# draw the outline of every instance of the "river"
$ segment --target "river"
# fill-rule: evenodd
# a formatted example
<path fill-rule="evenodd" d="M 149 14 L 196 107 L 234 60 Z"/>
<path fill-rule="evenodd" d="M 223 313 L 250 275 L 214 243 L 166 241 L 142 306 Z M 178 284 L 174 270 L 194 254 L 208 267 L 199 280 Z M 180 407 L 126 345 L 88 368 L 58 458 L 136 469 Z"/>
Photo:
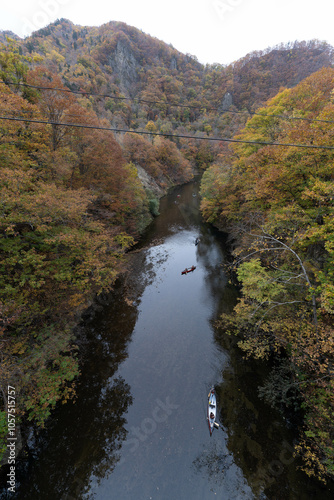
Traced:
<path fill-rule="evenodd" d="M 129 500 L 202 500 L 219 498 L 225 500 L 267 499 L 274 500 L 328 500 L 333 498 L 333 490 L 306 479 L 292 453 L 293 431 L 285 420 L 258 397 L 258 387 L 264 375 L 262 368 L 251 362 L 244 361 L 233 339 L 222 334 L 214 325 L 221 313 L 230 311 L 237 299 L 237 290 L 228 280 L 223 268 L 227 258 L 225 237 L 202 221 L 199 212 L 198 182 L 194 182 L 174 190 L 161 201 L 160 214 L 151 225 L 133 253 L 131 274 L 118 281 L 114 291 L 94 318 L 87 317 L 83 325 L 85 341 L 81 349 L 84 357 L 76 402 L 59 405 L 46 428 L 38 433 L 30 433 L 26 453 L 18 460 L 18 498 L 26 500 L 112 499 Z M 212 384 L 216 389 L 220 427 L 210 437 L 206 414 L 207 394 Z M 196 265 L 193 272 L 181 276 L 182 269 Z M 195 246 L 196 236 L 201 239 Z"/>

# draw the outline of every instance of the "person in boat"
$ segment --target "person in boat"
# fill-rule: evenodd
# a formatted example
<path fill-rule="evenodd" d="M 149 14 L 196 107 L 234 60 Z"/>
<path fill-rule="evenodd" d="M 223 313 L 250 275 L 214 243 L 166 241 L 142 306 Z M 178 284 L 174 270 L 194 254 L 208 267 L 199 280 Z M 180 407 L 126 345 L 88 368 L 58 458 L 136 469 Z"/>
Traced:
<path fill-rule="evenodd" d="M 214 419 L 214 414 L 212 411 L 210 414 L 210 419 Z"/>

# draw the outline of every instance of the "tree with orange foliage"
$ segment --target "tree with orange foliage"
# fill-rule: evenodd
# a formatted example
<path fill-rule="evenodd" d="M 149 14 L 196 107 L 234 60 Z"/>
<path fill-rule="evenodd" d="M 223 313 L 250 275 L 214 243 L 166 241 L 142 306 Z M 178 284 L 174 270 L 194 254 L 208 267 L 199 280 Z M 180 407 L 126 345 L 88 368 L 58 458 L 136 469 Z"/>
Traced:
<path fill-rule="evenodd" d="M 60 77 L 41 65 L 40 67 L 30 71 L 27 76 L 27 83 L 39 87 L 38 92 L 38 96 L 36 100 L 41 113 L 48 121 L 52 122 L 51 147 L 53 151 L 57 150 L 61 142 L 68 132 L 68 128 L 56 124 L 69 120 L 74 117 L 70 115 L 75 111 L 70 107 L 75 107 L 76 101 L 75 97 L 63 84 Z"/>
<path fill-rule="evenodd" d="M 305 427 L 296 450 L 305 458 L 304 470 L 323 481 L 334 476 L 333 414 L 334 352 L 333 332 L 334 294 L 333 282 L 334 270 L 333 180 L 334 140 L 334 108 L 331 98 L 334 85 L 334 69 L 327 68 L 320 70 L 303 81 L 293 89 L 282 91 L 249 120 L 237 139 L 253 142 L 234 146 L 235 155 L 232 161 L 211 167 L 203 176 L 202 191 L 202 208 L 207 219 L 229 227 L 237 242 L 235 249 L 237 276 L 242 285 L 242 296 L 232 315 L 223 317 L 224 327 L 243 337 L 239 345 L 246 355 L 265 360 L 274 355 L 276 362 L 289 365 L 290 383 L 302 401 L 302 407 L 305 412 Z M 275 392 L 269 383 L 263 393 L 269 399 L 287 405 L 292 403 L 281 391 L 282 384 L 277 384 Z M 270 146 L 253 143 L 262 141 L 328 147 L 328 149 Z M 277 117 L 286 115 L 287 121 Z"/>
<path fill-rule="evenodd" d="M 182 181 L 187 182 L 193 177 L 190 161 L 186 160 L 175 144 L 168 140 L 159 136 L 155 138 L 154 144 L 156 151 L 156 158 L 160 165 L 163 173 L 172 184 L 179 183 Z"/>
<path fill-rule="evenodd" d="M 156 155 L 156 150 L 154 146 L 146 139 L 138 134 L 126 133 L 123 142 L 124 154 L 126 159 L 130 162 L 132 162 L 136 165 L 138 165 L 147 171 L 147 173 L 153 177 L 157 181 L 161 180 L 162 173 L 161 168 L 157 160 Z"/>
<path fill-rule="evenodd" d="M 2 167 L 29 167 L 37 169 L 42 166 L 42 156 L 46 152 L 47 148 L 45 141 L 45 128 L 42 124 L 7 120 L 3 120 L 0 124 L 0 155 Z M 19 118 L 19 117 L 35 119 L 41 118 L 39 110 L 37 106 L 30 103 L 12 90 L 12 89 L 3 83 L 0 83 L 0 111 L 1 115 L 9 118 Z"/>

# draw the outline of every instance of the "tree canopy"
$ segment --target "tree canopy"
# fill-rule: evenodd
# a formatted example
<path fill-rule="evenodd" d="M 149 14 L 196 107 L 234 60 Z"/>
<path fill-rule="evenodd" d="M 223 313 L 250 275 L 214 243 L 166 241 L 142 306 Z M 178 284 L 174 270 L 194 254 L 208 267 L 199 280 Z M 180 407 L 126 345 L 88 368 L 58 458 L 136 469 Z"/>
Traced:
<path fill-rule="evenodd" d="M 303 400 L 302 407 L 305 413 L 305 431 L 296 449 L 305 459 L 305 471 L 323 479 L 334 472 L 333 413 L 334 409 L 333 388 L 334 381 L 333 304 L 333 275 L 334 271 L 333 234 L 334 209 L 333 204 L 333 169 L 334 149 L 304 149 L 296 147 L 268 146 L 256 144 L 235 144 L 229 157 L 221 155 L 216 163 L 204 173 L 202 184 L 202 210 L 206 219 L 229 230 L 235 239 L 236 272 L 242 287 L 242 296 L 232 316 L 224 316 L 221 323 L 227 331 L 236 333 L 241 336 L 239 344 L 247 356 L 253 356 L 259 359 L 268 359 L 276 353 L 275 358 L 288 360 L 290 377 L 290 395 L 298 393 Z M 333 105 L 334 69 L 329 68 L 318 71 L 301 82 L 294 89 L 285 89 L 275 96 L 250 119 L 237 138 L 248 141 L 334 146 L 334 109 Z M 281 384 L 281 389 L 276 391 L 276 399 L 290 405 L 286 385 Z"/>
<path fill-rule="evenodd" d="M 250 54 L 231 65 L 201 65 L 194 56 L 181 54 L 174 48 L 123 23 L 111 22 L 98 28 L 76 26 L 62 18 L 24 40 L 5 39 L 0 48 L 0 189 L 0 255 L 1 259 L 0 324 L 1 365 L 0 370 L 0 439 L 6 435 L 4 387 L 10 382 L 20 388 L 19 418 L 42 425 L 58 401 L 73 398 L 80 365 L 72 328 L 85 307 L 104 290 L 110 289 L 124 264 L 124 253 L 158 209 L 158 200 L 137 174 L 143 170 L 162 193 L 172 185 L 189 181 L 195 172 L 204 172 L 202 183 L 202 211 L 205 218 L 223 228 L 228 228 L 237 243 L 235 253 L 240 262 L 237 272 L 243 287 L 243 297 L 237 307 L 235 317 L 224 318 L 226 328 L 244 334 L 239 346 L 248 354 L 264 360 L 276 352 L 287 358 L 292 387 L 298 387 L 304 402 L 306 429 L 299 445 L 307 459 L 307 471 L 322 477 L 333 472 L 333 431 L 331 420 L 333 409 L 333 333 L 331 325 L 333 310 L 333 155 L 331 150 L 288 148 L 241 144 L 229 149 L 225 143 L 199 140 L 220 137 L 257 141 L 333 145 L 333 90 L 332 47 L 320 41 L 297 42 Z M 103 127 L 129 131 L 114 135 Z M 92 128 L 64 127 L 61 123 L 84 125 Z M 248 118 L 255 109 L 261 115 Z"/>
<path fill-rule="evenodd" d="M 79 374 L 79 362 L 73 328 L 80 315 L 98 295 L 111 289 L 117 277 L 124 267 L 124 254 L 151 219 L 150 209 L 157 213 L 156 201 L 140 182 L 134 161 L 139 163 L 139 159 L 131 154 L 131 147 L 122 147 L 110 131 L 98 129 L 110 125 L 106 117 L 99 117 L 94 109 L 64 86 L 63 80 L 50 66 L 46 67 L 40 57 L 23 56 L 11 41 L 2 47 L 0 53 L 0 66 L 3 80 L 0 84 L 0 113 L 3 118 L 0 123 L 0 258 L 0 338 L 1 354 L 0 377 L 0 438 L 6 436 L 6 387 L 11 384 L 18 388 L 18 417 L 21 422 L 28 420 L 42 426 L 59 400 L 65 402 L 75 394 L 75 381 Z M 159 179 L 164 188 L 189 180 L 192 176 L 192 168 L 175 144 L 164 138 L 152 147 L 149 141 L 142 139 L 143 150 L 153 148 L 152 162 L 156 162 Z M 62 122 L 86 125 L 91 128 L 63 127 Z M 141 165 L 150 172 L 150 162 Z"/>

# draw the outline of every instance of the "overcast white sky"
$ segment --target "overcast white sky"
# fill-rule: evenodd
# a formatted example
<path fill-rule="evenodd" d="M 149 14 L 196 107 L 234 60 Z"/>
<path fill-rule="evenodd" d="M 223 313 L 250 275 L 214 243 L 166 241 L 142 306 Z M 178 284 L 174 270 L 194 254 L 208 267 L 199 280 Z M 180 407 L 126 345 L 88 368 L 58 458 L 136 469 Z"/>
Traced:
<path fill-rule="evenodd" d="M 0 10 L 0 30 L 10 30 L 23 37 L 59 18 L 66 18 L 79 25 L 88 26 L 98 26 L 111 21 L 122 21 L 172 45 L 181 52 L 193 54 L 203 63 L 217 63 L 227 64 L 240 58 L 254 50 L 261 50 L 282 42 L 318 39 L 327 41 L 334 46 L 334 0 L 171 0 L 159 2 L 154 0 L 7 0 Z"/>

